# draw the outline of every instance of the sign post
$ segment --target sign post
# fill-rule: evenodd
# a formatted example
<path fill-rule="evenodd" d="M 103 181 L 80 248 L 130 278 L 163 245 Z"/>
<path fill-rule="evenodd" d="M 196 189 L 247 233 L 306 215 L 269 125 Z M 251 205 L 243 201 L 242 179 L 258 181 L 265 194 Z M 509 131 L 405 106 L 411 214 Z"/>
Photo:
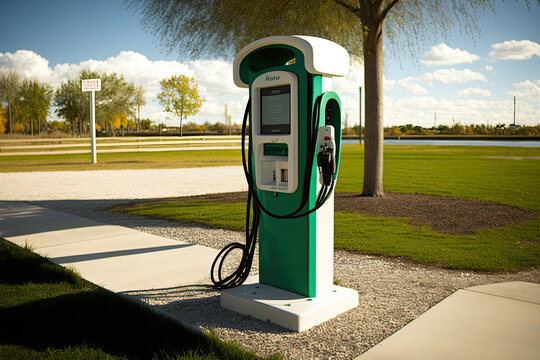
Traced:
<path fill-rule="evenodd" d="M 87 79 L 82 81 L 82 92 L 90 92 L 90 121 L 91 143 L 92 164 L 97 164 L 96 138 L 95 115 L 95 91 L 101 91 L 101 79 Z"/>

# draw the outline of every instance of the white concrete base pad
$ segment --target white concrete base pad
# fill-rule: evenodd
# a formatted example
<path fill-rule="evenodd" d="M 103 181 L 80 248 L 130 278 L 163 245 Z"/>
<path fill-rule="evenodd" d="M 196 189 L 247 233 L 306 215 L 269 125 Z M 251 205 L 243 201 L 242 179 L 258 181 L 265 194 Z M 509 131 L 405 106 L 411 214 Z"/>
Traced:
<path fill-rule="evenodd" d="M 230 310 L 262 320 L 271 322 L 294 331 L 301 332 L 322 323 L 358 306 L 358 291 L 351 289 L 337 286 L 333 286 L 326 292 L 314 298 L 310 298 L 264 284 L 259 283 L 243 284 L 238 287 L 221 291 L 221 306 Z"/>

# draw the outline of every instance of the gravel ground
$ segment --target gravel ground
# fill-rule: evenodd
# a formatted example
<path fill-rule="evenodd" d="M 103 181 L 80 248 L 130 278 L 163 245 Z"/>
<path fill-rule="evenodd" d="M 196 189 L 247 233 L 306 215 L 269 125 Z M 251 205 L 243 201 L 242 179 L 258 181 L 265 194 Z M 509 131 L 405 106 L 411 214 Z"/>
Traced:
<path fill-rule="evenodd" d="M 170 313 L 204 329 L 212 329 L 220 338 L 237 342 L 260 355 L 268 355 L 279 352 L 289 359 L 351 359 L 359 355 L 395 332 L 458 289 L 478 285 L 519 280 L 540 283 L 540 268 L 516 273 L 488 273 L 455 271 L 420 265 L 404 260 L 362 255 L 337 249 L 335 253 L 335 278 L 339 280 L 341 286 L 353 288 L 359 292 L 359 307 L 302 333 L 294 333 L 275 325 L 225 310 L 219 306 L 219 293 L 211 288 L 209 277 L 193 284 L 185 284 L 177 288 L 135 292 L 127 294 L 146 302 L 157 309 Z M 108 223 L 124 226 L 174 239 L 187 241 L 219 249 L 233 241 L 243 241 L 243 234 L 229 231 L 209 229 L 188 225 L 105 212 L 108 207 L 136 198 L 170 196 L 244 190 L 242 177 L 231 176 L 231 183 L 222 183 L 227 171 L 235 172 L 239 169 L 222 167 L 215 173 L 209 170 L 170 172 L 136 173 L 128 170 L 105 173 L 99 186 L 103 187 L 122 178 L 128 181 L 99 197 L 93 192 L 98 186 L 90 183 L 98 180 L 95 175 L 78 172 L 49 174 L 37 173 L 28 173 L 20 179 L 17 188 L 0 192 L 0 200 L 31 201 L 35 204 Z M 61 183 L 60 187 L 69 192 L 63 194 L 47 184 L 43 186 L 45 179 Z M 214 180 L 214 186 L 210 180 L 195 181 L 204 174 Z M 147 195 L 156 193 L 152 187 L 162 187 L 159 191 L 167 195 Z M 9 175 L 1 174 L 0 183 L 4 184 Z M 220 187 L 215 186 L 215 178 L 221 179 Z M 68 191 L 70 182 L 79 186 Z M 88 189 L 80 184 L 89 183 Z M 28 187 L 40 185 L 37 189 Z"/>
<path fill-rule="evenodd" d="M 540 269 L 511 273 L 490 273 L 457 271 L 421 265 L 405 260 L 363 255 L 336 249 L 334 258 L 335 266 L 335 278 L 340 281 L 340 286 L 356 289 L 359 293 L 359 307 L 302 333 L 295 333 L 275 325 L 231 312 L 219 306 L 219 292 L 212 289 L 209 277 L 198 282 L 170 289 L 130 292 L 129 295 L 139 299 L 160 310 L 164 311 L 207 330 L 213 330 L 222 339 L 240 343 L 247 349 L 264 356 L 278 352 L 290 359 L 353 359 L 395 332 L 458 289 L 477 285 L 513 281 L 525 281 L 540 283 Z M 174 239 L 189 241 L 218 249 L 233 241 L 244 241 L 242 233 L 204 228 L 196 226 L 105 212 L 106 207 L 123 202 L 118 200 L 103 201 L 40 201 L 35 204 L 98 220 L 106 223 L 115 224 Z M 257 269 L 257 253 L 253 269 Z"/>

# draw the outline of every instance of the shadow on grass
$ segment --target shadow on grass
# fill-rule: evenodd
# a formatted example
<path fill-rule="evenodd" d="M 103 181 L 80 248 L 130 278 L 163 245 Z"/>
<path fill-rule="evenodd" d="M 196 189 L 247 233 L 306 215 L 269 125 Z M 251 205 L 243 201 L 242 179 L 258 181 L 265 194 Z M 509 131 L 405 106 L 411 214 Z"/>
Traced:
<path fill-rule="evenodd" d="M 132 359 L 258 359 L 254 354 L 245 351 L 237 345 L 220 341 L 215 335 L 204 335 L 183 327 L 171 319 L 153 312 L 146 307 L 91 284 L 71 271 L 52 264 L 47 260 L 0 238 L 0 358 L 24 359 L 29 358 L 104 358 L 107 354 Z"/>
<path fill-rule="evenodd" d="M 45 258 L 32 253 L 26 249 L 21 248 L 4 240 L 1 240 L 0 253 L 0 284 L 11 285 L 21 285 L 29 283 L 42 284 L 69 283 L 77 288 L 81 288 L 87 283 L 80 278 L 76 273 L 64 269 L 50 262 Z"/>
<path fill-rule="evenodd" d="M 195 350 L 206 345 L 203 337 L 188 330 L 182 329 L 174 323 L 147 311 L 139 305 L 128 302 L 111 293 L 99 289 L 93 291 L 83 292 L 54 297 L 12 307 L 0 309 L 0 317 L 2 321 L 0 336 L 2 343 L 20 345 L 38 350 L 86 345 L 100 349 L 110 354 L 132 358 L 148 359 L 156 355 L 181 353 L 187 349 Z"/>

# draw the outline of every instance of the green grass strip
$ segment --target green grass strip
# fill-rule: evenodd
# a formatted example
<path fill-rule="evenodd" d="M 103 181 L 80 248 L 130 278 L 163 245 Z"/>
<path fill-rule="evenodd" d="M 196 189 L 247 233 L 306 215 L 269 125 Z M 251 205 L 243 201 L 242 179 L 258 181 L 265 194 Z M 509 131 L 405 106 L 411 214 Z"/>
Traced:
<path fill-rule="evenodd" d="M 540 158 L 540 148 L 485 147 L 435 146 L 386 146 L 384 154 L 384 168 L 383 183 L 386 192 L 430 194 L 491 201 L 531 210 L 540 216 Z M 360 145 L 345 146 L 342 154 L 336 191 L 341 192 L 362 192 L 364 151 Z"/>
<path fill-rule="evenodd" d="M 423 227 L 409 225 L 406 218 L 372 217 L 357 213 L 335 212 L 335 247 L 372 254 L 406 258 L 420 263 L 437 265 L 454 269 L 492 271 L 506 271 L 526 269 L 540 265 L 540 247 L 537 239 L 538 231 L 538 219 L 519 225 L 512 225 L 495 229 L 479 231 L 472 235 L 457 235 L 438 233 Z M 244 230 L 245 222 L 245 203 L 236 203 L 220 204 L 209 201 L 199 201 L 186 200 L 147 204 L 139 204 L 122 210 L 128 214 L 198 224 L 219 228 L 240 231 Z"/>
<path fill-rule="evenodd" d="M 145 169 L 156 169 L 236 165 L 241 165 L 241 158 L 239 150 L 190 150 L 184 151 L 143 152 L 123 153 L 97 153 L 97 164 L 91 164 L 91 154 L 59 155 L 32 155 L 10 156 L 0 156 L 0 172 L 52 171 L 104 170 Z"/>
<path fill-rule="evenodd" d="M 229 203 L 221 204 L 206 200 L 196 201 L 191 200 L 185 201 L 165 201 L 146 203 L 142 203 L 126 207 L 118 207 L 111 209 L 111 211 L 152 218 L 162 219 L 209 226 L 214 228 L 218 228 L 241 231 L 245 229 L 246 203 Z"/>
<path fill-rule="evenodd" d="M 385 146 L 384 181 L 385 190 L 391 192 L 427 194 L 484 200 L 527 209 L 540 217 L 540 159 L 540 148 L 432 146 Z M 424 264 L 436 264 L 444 267 L 457 269 L 494 271 L 526 269 L 540 264 L 539 247 L 540 219 L 496 229 L 479 231 L 472 235 L 456 235 L 436 233 L 428 229 L 409 225 L 406 219 L 376 218 L 357 213 L 337 212 L 335 216 L 335 243 L 337 247 L 369 254 L 404 257 Z M 218 204 L 208 201 L 185 201 L 139 204 L 122 210 L 130 214 L 169 219 L 175 221 L 204 224 L 209 226 L 234 230 L 245 230 L 245 204 L 241 202 L 233 204 Z M 363 175 L 363 147 L 358 145 L 343 146 L 343 150 L 336 191 L 347 192 L 361 192 Z"/>
<path fill-rule="evenodd" d="M 507 226 L 495 229 L 478 231 L 472 235 L 455 235 L 439 233 L 430 230 L 426 227 L 409 226 L 405 218 L 389 218 L 364 216 L 358 213 L 350 213 L 338 212 L 335 218 L 335 246 L 340 248 L 362 252 L 362 253 L 406 258 L 420 263 L 438 265 L 446 268 L 466 270 L 495 271 L 511 271 L 527 269 L 540 265 L 540 247 L 537 240 L 538 228 L 538 221 L 530 221 L 524 224 Z"/>
<path fill-rule="evenodd" d="M 253 353 L 247 352 L 237 345 L 220 341 L 215 335 L 203 335 L 184 328 L 177 323 L 151 311 L 141 305 L 98 287 L 86 281 L 69 269 L 61 268 L 43 258 L 0 238 L 0 359 L 7 359 L 215 359 L 258 359 Z"/>

